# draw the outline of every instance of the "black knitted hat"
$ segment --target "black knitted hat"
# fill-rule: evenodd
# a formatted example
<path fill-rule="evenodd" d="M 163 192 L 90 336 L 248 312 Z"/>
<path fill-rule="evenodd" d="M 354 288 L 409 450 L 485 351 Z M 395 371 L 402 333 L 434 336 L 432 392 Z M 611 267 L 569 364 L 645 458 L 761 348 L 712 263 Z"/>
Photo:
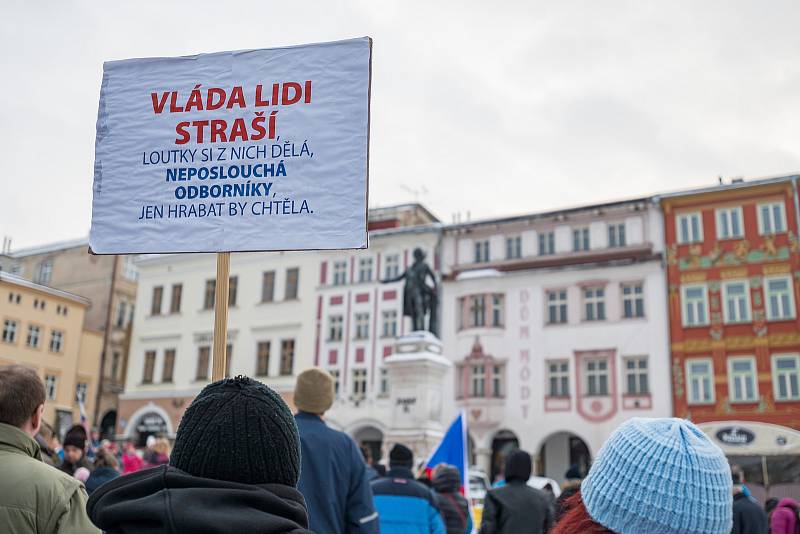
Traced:
<path fill-rule="evenodd" d="M 298 430 L 290 409 L 277 393 L 262 383 L 247 377 L 238 376 L 212 383 L 205 387 L 187 409 L 180 423 L 170 460 L 170 465 L 199 477 L 250 484 L 275 483 L 297 487 L 300 467 L 300 447 Z"/>
<path fill-rule="evenodd" d="M 74 425 L 66 432 L 63 444 L 64 447 L 69 446 L 73 446 L 84 451 L 86 449 L 87 435 L 85 428 L 80 425 Z"/>
<path fill-rule="evenodd" d="M 505 472 L 505 478 L 506 482 L 517 480 L 527 482 L 531 475 L 532 469 L 532 462 L 530 454 L 522 450 L 519 449 L 512 452 L 506 459 Z"/>
<path fill-rule="evenodd" d="M 407 447 L 401 444 L 395 444 L 389 453 L 390 466 L 404 467 L 411 468 L 413 465 L 413 452 Z"/>

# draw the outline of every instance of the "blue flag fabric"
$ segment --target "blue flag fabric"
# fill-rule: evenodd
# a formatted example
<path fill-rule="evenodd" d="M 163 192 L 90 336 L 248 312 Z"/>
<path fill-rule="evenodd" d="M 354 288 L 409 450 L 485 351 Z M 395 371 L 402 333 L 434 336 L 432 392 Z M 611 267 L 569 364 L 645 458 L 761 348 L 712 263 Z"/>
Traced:
<path fill-rule="evenodd" d="M 466 421 L 463 412 L 460 412 L 448 429 L 438 446 L 428 460 L 426 466 L 426 470 L 432 470 L 439 464 L 444 463 L 455 466 L 458 470 L 461 476 L 461 492 L 466 496 L 468 485 L 467 442 L 467 434 Z"/>

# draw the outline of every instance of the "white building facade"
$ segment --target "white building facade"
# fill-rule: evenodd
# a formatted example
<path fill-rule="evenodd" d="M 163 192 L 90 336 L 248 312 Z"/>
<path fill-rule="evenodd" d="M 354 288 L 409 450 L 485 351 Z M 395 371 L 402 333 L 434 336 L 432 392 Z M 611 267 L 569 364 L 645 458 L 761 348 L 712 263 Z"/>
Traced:
<path fill-rule="evenodd" d="M 520 217 L 447 226 L 443 237 L 444 285 L 442 325 L 444 352 L 455 363 L 452 384 L 455 408 L 464 410 L 468 418 L 473 461 L 493 477 L 502 474 L 504 456 L 517 445 L 535 455 L 537 472 L 560 481 L 569 466 L 576 464 L 585 472 L 605 439 L 622 421 L 635 416 L 658 417 L 671 415 L 666 288 L 662 259 L 663 243 L 660 214 L 647 198 Z"/>

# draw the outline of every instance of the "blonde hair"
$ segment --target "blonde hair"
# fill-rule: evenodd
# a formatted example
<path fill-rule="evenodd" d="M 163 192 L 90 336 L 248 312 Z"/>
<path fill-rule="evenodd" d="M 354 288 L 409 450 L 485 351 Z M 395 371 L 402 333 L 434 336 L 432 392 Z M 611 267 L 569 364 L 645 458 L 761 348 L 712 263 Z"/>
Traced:
<path fill-rule="evenodd" d="M 163 454 L 169 456 L 171 449 L 169 442 L 166 438 L 158 438 L 153 446 L 154 451 L 159 454 Z"/>

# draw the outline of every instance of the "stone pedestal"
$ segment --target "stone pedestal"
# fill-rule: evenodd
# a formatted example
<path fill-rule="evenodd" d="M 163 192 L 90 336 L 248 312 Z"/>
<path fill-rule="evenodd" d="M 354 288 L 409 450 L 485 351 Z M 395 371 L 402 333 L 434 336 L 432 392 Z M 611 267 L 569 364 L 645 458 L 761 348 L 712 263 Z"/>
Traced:
<path fill-rule="evenodd" d="M 409 447 L 414 451 L 415 463 L 425 459 L 442 438 L 447 422 L 442 422 L 442 407 L 444 400 L 444 382 L 452 365 L 442 354 L 442 342 L 432 334 L 425 331 L 416 331 L 398 338 L 395 344 L 393 354 L 385 360 L 391 391 L 390 397 L 392 409 L 392 413 L 384 443 L 386 458 L 394 443 L 401 443 Z"/>

